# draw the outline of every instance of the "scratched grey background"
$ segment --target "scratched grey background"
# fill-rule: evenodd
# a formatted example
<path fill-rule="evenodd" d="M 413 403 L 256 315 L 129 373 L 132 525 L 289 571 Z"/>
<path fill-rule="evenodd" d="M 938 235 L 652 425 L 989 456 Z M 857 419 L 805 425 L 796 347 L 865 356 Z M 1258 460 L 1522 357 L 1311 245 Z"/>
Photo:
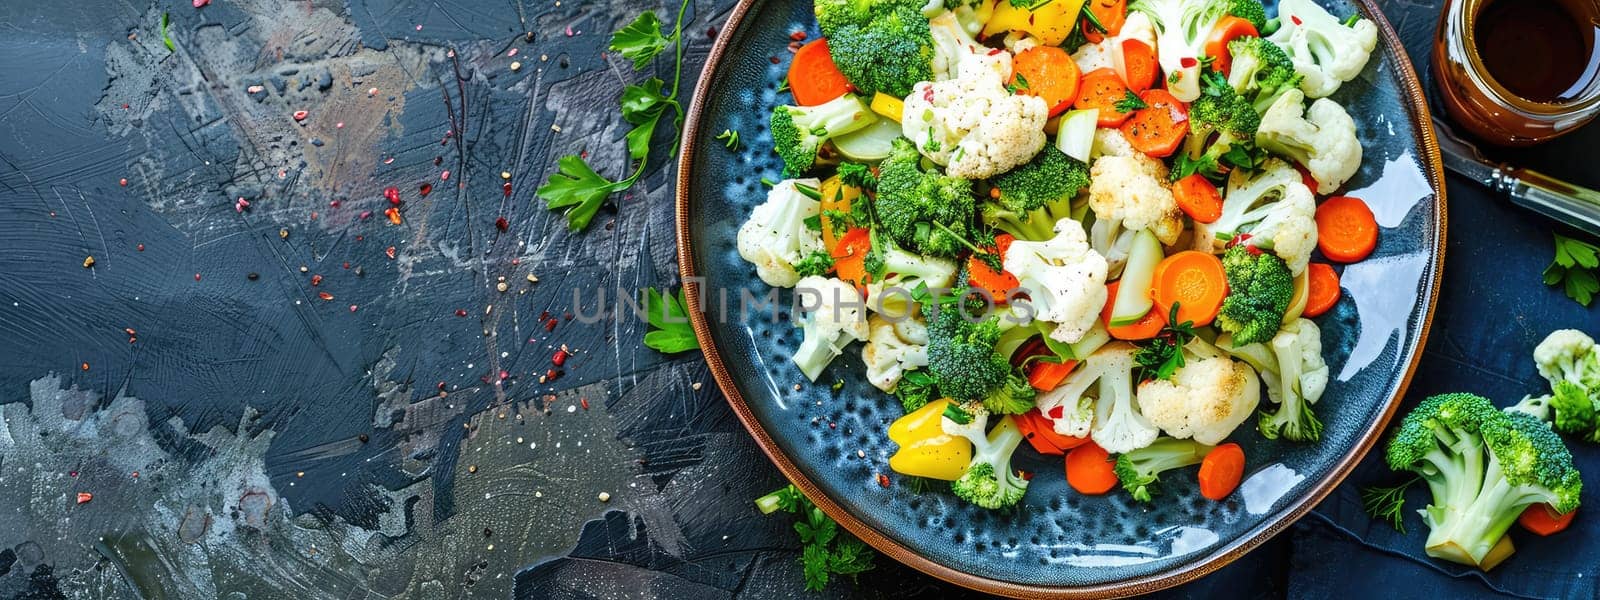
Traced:
<path fill-rule="evenodd" d="M 595 312 L 598 292 L 675 283 L 671 168 L 664 134 L 639 186 L 609 203 L 587 233 L 571 234 L 531 196 L 561 154 L 585 151 L 601 173 L 616 178 L 626 168 L 615 101 L 624 84 L 649 76 L 602 52 L 609 33 L 646 8 L 671 19 L 676 3 L 537 0 L 221 0 L 197 10 L 187 1 L 75 0 L 0 5 L 0 519 L 0 598 L 753 598 L 801 596 L 797 546 L 786 520 L 757 515 L 749 501 L 783 483 L 730 413 L 698 357 L 663 357 L 640 346 L 643 325 L 625 317 L 586 324 L 568 315 Z M 1342 521 L 1354 492 L 1346 485 L 1320 513 L 1249 557 L 1171 596 L 1307 596 L 1292 574 L 1311 571 L 1297 545 L 1370 547 Z M 917 597 L 961 592 L 882 559 L 878 570 L 820 596 Z M 684 87 L 689 90 L 732 0 L 702 0 L 691 5 Z M 1452 179 L 1452 211 L 1466 201 L 1500 211 L 1534 264 L 1549 253 L 1543 226 Z M 1426 0 L 1386 6 L 1420 61 L 1438 10 Z M 1438 329 L 1418 387 L 1453 380 L 1465 346 L 1442 342 Z M 403 225 L 388 223 L 382 189 L 399 188 Z M 1557 146 L 1516 156 L 1552 164 L 1564 160 Z M 159 39 L 161 14 L 170 13 L 173 53 Z M 1594 323 L 1592 314 L 1561 307 L 1559 320 Z M 564 344 L 574 355 L 560 368 L 549 359 Z M 1553 307 L 1535 278 L 1519 283 Z M 1532 370 L 1505 364 L 1470 372 Z"/>

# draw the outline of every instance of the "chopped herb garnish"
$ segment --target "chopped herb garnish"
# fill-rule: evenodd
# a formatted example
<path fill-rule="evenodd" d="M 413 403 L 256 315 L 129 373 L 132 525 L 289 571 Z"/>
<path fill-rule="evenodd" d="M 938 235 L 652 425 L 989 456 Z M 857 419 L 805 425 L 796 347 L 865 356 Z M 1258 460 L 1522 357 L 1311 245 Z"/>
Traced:
<path fill-rule="evenodd" d="M 1401 534 L 1407 533 L 1403 521 L 1405 498 L 1405 494 L 1409 487 L 1418 481 L 1421 477 L 1413 477 L 1402 483 L 1394 486 L 1377 486 L 1360 489 L 1360 494 L 1365 511 L 1371 516 L 1376 519 L 1388 522 Z"/>
<path fill-rule="evenodd" d="M 1015 95 L 1020 92 L 1026 92 L 1029 88 L 1029 84 L 1026 78 L 1020 73 L 1015 73 L 1013 81 L 1005 86 L 1007 90 L 1010 94 Z"/>
<path fill-rule="evenodd" d="M 826 251 L 815 251 L 801 259 L 794 267 L 796 272 L 803 277 L 815 275 L 819 276 L 827 274 L 834 267 L 834 260 Z"/>
<path fill-rule="evenodd" d="M 170 22 L 169 13 L 163 13 L 160 25 L 160 36 L 166 48 L 171 52 L 175 52 L 175 44 L 170 36 L 168 31 Z"/>
<path fill-rule="evenodd" d="M 798 192 L 814 200 L 821 200 L 821 193 L 819 189 L 808 185 L 798 183 L 794 183 L 793 186 Z"/>
<path fill-rule="evenodd" d="M 811 231 L 822 231 L 821 218 L 821 214 L 813 215 L 806 217 L 803 221 L 804 225 Z"/>
<path fill-rule="evenodd" d="M 843 183 L 863 189 L 877 189 L 877 176 L 873 174 L 871 167 L 863 164 L 850 162 L 842 162 L 838 168 L 838 174 Z"/>
<path fill-rule="evenodd" d="M 1177 370 L 1185 365 L 1182 348 L 1195 337 L 1192 321 L 1178 322 L 1179 303 L 1174 302 L 1169 310 L 1168 324 L 1155 337 L 1141 345 L 1134 357 L 1139 380 L 1159 379 L 1164 380 L 1170 379 Z"/>
<path fill-rule="evenodd" d="M 1120 113 L 1129 113 L 1146 108 L 1149 106 L 1136 94 L 1130 90 L 1125 92 L 1125 98 L 1118 100 L 1113 107 Z"/>
<path fill-rule="evenodd" d="M 740 137 L 739 132 L 730 129 L 726 129 L 715 138 L 723 142 L 728 149 L 737 151 L 740 146 Z"/>
<path fill-rule="evenodd" d="M 1359 20 L 1360 22 L 1361 16 L 1359 13 L 1353 13 L 1341 23 L 1346 27 L 1354 27 Z"/>
<path fill-rule="evenodd" d="M 761 177 L 760 181 L 763 185 L 769 188 L 775 187 L 777 183 L 766 177 Z"/>

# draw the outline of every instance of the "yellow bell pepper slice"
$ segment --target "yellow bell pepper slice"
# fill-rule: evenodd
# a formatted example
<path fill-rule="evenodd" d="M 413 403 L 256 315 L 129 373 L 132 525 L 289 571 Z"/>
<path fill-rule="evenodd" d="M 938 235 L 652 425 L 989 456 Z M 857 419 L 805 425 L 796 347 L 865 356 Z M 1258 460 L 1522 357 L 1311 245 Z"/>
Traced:
<path fill-rule="evenodd" d="M 919 409 L 902 417 L 891 424 L 887 436 L 901 448 L 889 459 L 891 470 L 906 475 L 951 481 L 961 477 L 970 465 L 972 454 L 972 443 L 963 437 L 946 434 L 941 424 L 944 411 L 952 403 L 947 398 L 931 402 Z"/>
<path fill-rule="evenodd" d="M 822 182 L 820 189 L 821 200 L 820 209 L 820 223 L 824 246 L 824 250 L 832 254 L 837 246 L 840 237 L 835 235 L 832 220 L 828 215 L 833 211 L 849 214 L 853 201 L 861 195 L 861 189 L 857 187 L 843 184 L 841 179 L 837 174 Z"/>
<path fill-rule="evenodd" d="M 993 15 L 983 28 L 982 35 L 987 37 L 1015 31 L 1031 34 L 1045 46 L 1058 46 L 1066 40 L 1078 23 L 1085 0 L 1050 0 L 1033 9 L 1017 7 L 1006 1 L 997 2 Z"/>
<path fill-rule="evenodd" d="M 896 123 L 901 122 L 904 107 L 904 103 L 902 99 L 881 92 L 877 92 L 872 99 L 870 103 L 870 107 L 872 111 Z"/>

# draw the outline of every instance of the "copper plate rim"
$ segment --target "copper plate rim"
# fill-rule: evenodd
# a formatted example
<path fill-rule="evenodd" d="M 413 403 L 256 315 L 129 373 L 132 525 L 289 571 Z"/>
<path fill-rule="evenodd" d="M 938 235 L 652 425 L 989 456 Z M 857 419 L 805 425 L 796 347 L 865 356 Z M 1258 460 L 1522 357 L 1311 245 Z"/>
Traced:
<path fill-rule="evenodd" d="M 1384 47 L 1397 65 L 1424 158 L 1439 215 L 1435 233 L 1436 245 L 1423 318 L 1405 373 L 1380 418 L 1369 425 L 1356 444 L 1308 493 L 1282 509 L 1255 528 L 1204 557 L 1164 572 L 1092 586 L 1053 586 L 1031 585 L 976 576 L 929 559 L 860 521 L 824 493 L 786 455 L 778 451 L 774 441 L 756 419 L 734 383 L 712 339 L 706 314 L 699 310 L 688 310 L 691 323 L 713 377 L 740 421 L 771 461 L 827 515 L 883 554 L 941 580 L 983 592 L 1025 599 L 1067 599 L 1121 597 L 1149 593 L 1195 580 L 1239 558 L 1295 522 L 1333 491 L 1377 442 L 1408 389 L 1422 354 L 1432 321 L 1443 272 L 1447 218 L 1443 166 L 1426 99 L 1418 76 L 1396 33 L 1373 0 L 1354 0 L 1366 17 L 1378 25 Z M 757 0 L 741 0 L 729 16 L 704 65 L 689 107 L 678 162 L 676 201 L 676 231 L 679 268 L 689 307 L 700 307 L 699 281 L 691 245 L 689 193 L 696 139 L 711 80 L 735 32 Z"/>

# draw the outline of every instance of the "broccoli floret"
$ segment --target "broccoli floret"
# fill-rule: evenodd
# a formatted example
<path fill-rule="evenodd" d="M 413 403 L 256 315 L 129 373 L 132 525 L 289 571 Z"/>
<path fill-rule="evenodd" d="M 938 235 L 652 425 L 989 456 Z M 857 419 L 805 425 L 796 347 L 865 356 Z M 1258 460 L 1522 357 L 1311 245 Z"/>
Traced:
<path fill-rule="evenodd" d="M 1559 381 L 1553 385 L 1553 395 L 1546 397 L 1552 422 L 1555 430 L 1564 433 L 1584 435 L 1589 442 L 1600 441 L 1600 416 L 1597 412 L 1592 400 L 1581 386 L 1567 381 Z"/>
<path fill-rule="evenodd" d="M 794 265 L 795 272 L 801 276 L 825 275 L 834 268 L 834 259 L 826 251 L 815 251 L 803 258 Z"/>
<path fill-rule="evenodd" d="M 1285 262 L 1276 256 L 1247 245 L 1241 244 L 1228 249 L 1222 260 L 1230 291 L 1224 300 L 1216 321 L 1222 330 L 1231 334 L 1236 345 L 1245 345 L 1270 340 L 1277 332 L 1288 309 L 1293 294 L 1294 278 Z"/>
<path fill-rule="evenodd" d="M 1156 485 L 1162 472 L 1200 463 L 1213 447 L 1188 439 L 1178 439 L 1163 437 L 1146 446 L 1119 455 L 1114 470 L 1123 488 L 1129 492 L 1136 501 L 1150 502 L 1153 494 L 1158 491 Z"/>
<path fill-rule="evenodd" d="M 1259 0 L 1230 0 L 1226 10 L 1227 14 L 1247 20 L 1259 31 L 1266 26 L 1267 18 L 1264 6 Z"/>
<path fill-rule="evenodd" d="M 1429 486 L 1433 501 L 1421 513 L 1430 530 L 1425 549 L 1430 556 L 1486 569 L 1494 567 L 1514 551 L 1506 532 L 1527 506 L 1542 501 L 1563 514 L 1578 507 L 1582 483 L 1569 452 L 1548 425 L 1525 413 L 1508 413 L 1497 410 L 1488 400 L 1472 394 L 1458 393 L 1429 397 L 1406 416 L 1391 441 L 1385 455 L 1391 469 L 1416 472 Z"/>
<path fill-rule="evenodd" d="M 988 509 L 1008 509 L 1014 507 L 1024 495 L 1029 483 L 1010 467 L 1011 456 L 1024 438 L 1011 416 L 1004 417 L 985 436 L 984 429 L 987 419 L 987 411 L 980 407 L 952 405 L 940 423 L 947 434 L 965 437 L 973 444 L 973 454 L 967 471 L 951 484 L 953 493 L 963 500 Z M 952 412 L 966 423 L 951 419 Z"/>
<path fill-rule="evenodd" d="M 879 166 L 878 191 L 874 204 L 883 231 L 904 248 L 926 255 L 951 258 L 967 249 L 963 241 L 969 236 L 974 207 L 970 181 L 922 170 L 920 153 L 908 139 L 900 138 L 895 141 L 890 155 Z"/>
<path fill-rule="evenodd" d="M 894 395 L 901 401 L 904 411 L 908 414 L 921 408 L 931 401 L 939 397 L 933 376 L 921 370 L 913 370 L 905 373 L 894 390 Z"/>
<path fill-rule="evenodd" d="M 841 72 L 861 93 L 869 95 L 879 91 L 898 97 L 907 96 L 916 82 L 932 80 L 933 41 L 928 18 L 921 11 L 921 4 L 903 0 L 870 2 L 863 0 L 827 0 L 816 4 L 815 10 L 832 59 Z"/>
<path fill-rule="evenodd" d="M 1298 88 L 1302 77 L 1295 70 L 1292 60 L 1280 47 L 1265 39 L 1257 37 L 1241 37 L 1230 41 L 1228 47 L 1232 61 L 1227 82 L 1238 94 L 1247 99 L 1258 113 L 1264 112 L 1286 91 Z"/>
<path fill-rule="evenodd" d="M 1010 362 L 1003 348 L 1008 345 L 1004 339 L 1006 332 L 1015 328 L 1013 323 L 994 315 L 975 322 L 970 321 L 955 307 L 942 309 L 929 327 L 928 372 L 932 374 L 940 392 L 946 396 L 960 400 L 981 401 L 989 411 L 1001 414 L 1018 414 L 1033 408 L 1035 392 Z"/>
<path fill-rule="evenodd" d="M 1260 124 L 1260 116 L 1247 99 L 1239 95 L 1229 86 L 1218 81 L 1215 85 L 1207 85 L 1204 94 L 1190 105 L 1190 130 L 1185 142 L 1185 152 L 1191 160 L 1209 164 L 1231 163 L 1229 152 L 1237 147 L 1247 153 L 1254 145 L 1254 136 Z M 1206 77 L 1220 79 L 1220 74 L 1210 73 Z"/>
<path fill-rule="evenodd" d="M 871 124 L 875 119 L 866 105 L 854 94 L 846 94 L 822 105 L 801 107 L 780 105 L 774 109 L 771 119 L 771 128 L 775 150 L 785 162 L 785 173 L 790 177 L 809 171 L 814 164 L 822 144 L 831 138 L 858 130 Z"/>
<path fill-rule="evenodd" d="M 981 210 L 983 221 L 991 227 L 1011 234 L 1018 239 L 1026 241 L 1044 241 L 1055 237 L 1054 226 L 1060 219 L 1071 217 L 1073 198 L 1089 184 L 1089 169 L 1085 163 L 1069 157 L 1056 148 L 1048 145 L 1027 163 L 993 180 L 994 187 L 999 193 L 998 202 L 986 202 Z"/>
<path fill-rule="evenodd" d="M 1552 414 L 1552 410 L 1550 404 L 1552 399 L 1550 395 L 1539 396 L 1525 395 L 1517 404 L 1504 408 L 1506 412 L 1517 412 L 1524 413 L 1544 421 L 1550 421 Z"/>

